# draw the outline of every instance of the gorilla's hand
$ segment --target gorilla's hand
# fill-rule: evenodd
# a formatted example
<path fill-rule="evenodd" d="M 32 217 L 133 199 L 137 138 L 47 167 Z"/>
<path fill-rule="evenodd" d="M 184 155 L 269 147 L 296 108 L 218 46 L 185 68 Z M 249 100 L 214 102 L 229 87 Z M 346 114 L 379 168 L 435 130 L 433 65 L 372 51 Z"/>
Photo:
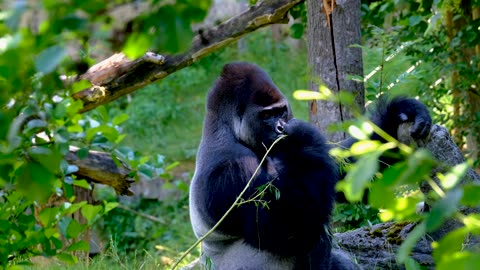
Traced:
<path fill-rule="evenodd" d="M 322 135 L 317 127 L 309 123 L 300 120 L 294 119 L 290 119 L 283 127 L 283 133 L 287 135 L 286 141 L 291 145 L 297 147 L 299 146 L 302 147 L 320 144 L 324 144 L 324 139 Z"/>
<path fill-rule="evenodd" d="M 421 139 L 426 138 L 429 134 L 432 124 L 432 120 L 429 114 L 428 110 L 424 104 L 415 99 L 408 99 L 400 101 L 398 105 L 400 109 L 399 114 L 399 118 L 401 119 L 402 123 L 407 122 L 414 122 L 410 129 L 410 133 L 413 138 Z"/>
<path fill-rule="evenodd" d="M 389 134 L 396 138 L 397 138 L 397 130 L 400 124 L 409 122 L 413 123 L 410 129 L 410 135 L 416 139 L 422 139 L 428 136 L 432 125 L 432 121 L 427 108 L 424 104 L 415 99 L 401 97 L 397 97 L 390 101 L 380 100 L 377 108 L 372 117 L 372 121 Z"/>

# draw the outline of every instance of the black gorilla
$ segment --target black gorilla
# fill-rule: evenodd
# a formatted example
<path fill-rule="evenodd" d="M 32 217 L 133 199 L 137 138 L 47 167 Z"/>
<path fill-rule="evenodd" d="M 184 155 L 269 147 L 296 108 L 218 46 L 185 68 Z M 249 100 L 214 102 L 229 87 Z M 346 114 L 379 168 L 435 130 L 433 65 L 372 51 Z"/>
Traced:
<path fill-rule="evenodd" d="M 218 229 L 203 242 L 203 252 L 217 270 L 243 269 L 257 270 L 266 269 L 356 269 L 355 265 L 342 253 L 332 248 L 329 232 L 329 220 L 335 199 L 335 185 L 339 178 L 339 168 L 328 152 L 330 148 L 317 128 L 311 124 L 294 119 L 287 101 L 265 72 L 255 65 L 247 63 L 233 63 L 225 65 L 220 77 L 208 94 L 207 109 L 202 138 L 197 157 L 196 168 L 190 191 L 190 211 L 192 226 L 197 237 L 204 235 L 225 213 L 245 186 L 259 164 L 268 147 L 282 134 L 288 135 L 274 147 L 243 199 L 248 200 L 258 194 L 258 188 L 271 182 L 275 190 L 267 189 L 262 199 L 269 204 L 264 206 L 251 202 L 244 203 L 227 216 Z M 415 122 L 411 133 L 416 137 L 427 136 L 431 121 L 425 106 L 414 99 L 395 99 L 373 113 L 373 121 L 394 136 L 398 125 L 404 122 Z M 345 143 L 349 146 L 354 140 L 350 140 Z"/>

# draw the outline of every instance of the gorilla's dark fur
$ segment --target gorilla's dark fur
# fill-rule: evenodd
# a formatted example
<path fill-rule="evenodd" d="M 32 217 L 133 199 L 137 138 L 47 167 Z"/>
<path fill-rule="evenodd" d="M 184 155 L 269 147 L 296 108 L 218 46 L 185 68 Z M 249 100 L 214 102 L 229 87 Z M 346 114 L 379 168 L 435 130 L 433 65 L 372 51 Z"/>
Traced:
<path fill-rule="evenodd" d="M 208 94 L 207 111 L 201 143 L 198 151 L 196 168 L 190 192 L 190 215 L 195 234 L 199 237 L 205 234 L 225 213 L 243 189 L 259 164 L 268 147 L 282 134 L 288 135 L 274 147 L 243 199 L 251 199 L 261 186 L 271 183 L 275 188 L 267 190 L 261 200 L 267 202 L 267 207 L 251 202 L 244 203 L 227 216 L 218 229 L 203 242 L 203 251 L 217 270 L 243 269 L 356 269 L 356 265 L 338 250 L 333 250 L 328 230 L 330 216 L 335 200 L 335 184 L 340 178 L 338 165 L 329 155 L 329 147 L 319 130 L 311 124 L 294 119 L 287 101 L 265 72 L 255 65 L 247 63 L 232 63 L 225 66 L 220 77 Z M 397 98 L 381 106 L 373 113 L 372 120 L 395 137 L 398 124 L 405 122 L 414 122 L 413 136 L 420 137 L 427 135 L 431 121 L 425 106 L 414 99 Z M 351 145 L 355 140 L 347 140 L 346 145 Z"/>

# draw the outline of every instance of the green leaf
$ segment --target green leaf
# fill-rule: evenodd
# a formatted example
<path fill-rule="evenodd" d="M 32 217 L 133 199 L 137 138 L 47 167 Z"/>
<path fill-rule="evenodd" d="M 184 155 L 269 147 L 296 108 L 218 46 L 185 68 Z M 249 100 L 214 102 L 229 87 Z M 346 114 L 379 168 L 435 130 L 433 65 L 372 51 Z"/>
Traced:
<path fill-rule="evenodd" d="M 83 132 L 83 130 L 82 126 L 78 125 L 72 125 L 67 127 L 67 131 L 71 133 L 79 133 Z"/>
<path fill-rule="evenodd" d="M 436 267 L 437 270 L 446 270 L 459 269 L 476 270 L 480 264 L 480 257 L 478 253 L 474 253 L 469 251 L 458 251 L 460 252 L 455 252 L 451 254 L 448 258 L 446 258 L 437 264 Z"/>
<path fill-rule="evenodd" d="M 357 156 L 363 155 L 370 152 L 378 151 L 381 145 L 382 144 L 378 141 L 370 140 L 363 140 L 355 143 L 351 146 L 351 150 L 352 155 Z"/>
<path fill-rule="evenodd" d="M 305 3 L 301 2 L 303 3 L 297 4 L 289 10 L 290 15 L 295 19 L 299 18 L 305 14 L 305 8 L 306 10 Z"/>
<path fill-rule="evenodd" d="M 379 168 L 379 164 L 378 159 L 382 152 L 379 151 L 366 154 L 359 159 L 349 170 L 344 180 L 339 182 L 337 185 L 337 189 L 343 191 L 347 199 L 352 202 L 359 201 L 362 199 L 365 188 L 370 184 L 373 178 L 377 172 Z"/>
<path fill-rule="evenodd" d="M 408 257 L 405 263 L 405 266 L 406 270 L 421 270 L 421 267 L 419 263 L 414 259 L 409 257 L 409 259 Z"/>
<path fill-rule="evenodd" d="M 456 186 L 457 183 L 463 178 L 466 173 L 468 169 L 468 165 L 467 163 L 463 163 L 457 165 L 450 169 L 450 171 L 445 175 L 443 175 L 439 174 L 438 177 L 443 187 L 448 190 L 451 189 Z"/>
<path fill-rule="evenodd" d="M 83 159 L 87 157 L 89 153 L 89 149 L 87 148 L 81 148 L 77 151 L 77 155 L 79 159 Z"/>
<path fill-rule="evenodd" d="M 78 259 L 77 257 L 67 253 L 61 253 L 57 255 L 57 258 L 62 261 L 72 265 L 78 263 Z"/>
<path fill-rule="evenodd" d="M 67 116 L 71 118 L 80 111 L 83 107 L 83 102 L 79 100 L 75 100 L 71 98 L 67 98 L 62 101 L 65 105 Z"/>
<path fill-rule="evenodd" d="M 416 208 L 417 204 L 421 202 L 419 196 L 410 196 L 408 197 L 398 197 L 388 202 L 385 209 L 381 212 L 379 214 L 380 219 L 385 222 L 393 219 L 400 220 L 411 220 L 417 217 L 416 212 Z M 385 198 L 388 198 L 388 194 L 386 194 Z"/>
<path fill-rule="evenodd" d="M 83 80 L 78 81 L 72 84 L 70 87 L 72 89 L 72 93 L 76 93 L 91 87 L 93 85 L 87 80 L 83 79 Z"/>
<path fill-rule="evenodd" d="M 66 251 L 70 252 L 75 251 L 89 251 L 90 247 L 90 246 L 88 242 L 84 240 L 81 240 L 77 242 L 72 244 L 68 247 L 67 247 Z"/>
<path fill-rule="evenodd" d="M 409 25 L 411 26 L 415 26 L 421 22 L 422 21 L 422 17 L 417 15 L 415 15 L 410 17 L 409 16 L 408 22 L 409 20 Z"/>
<path fill-rule="evenodd" d="M 177 161 L 175 162 L 174 162 L 168 165 L 165 169 L 165 171 L 169 171 L 176 167 L 181 163 Z"/>
<path fill-rule="evenodd" d="M 435 163 L 428 150 L 423 149 L 419 149 L 409 156 L 407 162 L 405 166 L 401 171 L 399 176 L 395 180 L 396 184 L 417 184 L 428 176 L 432 168 Z"/>
<path fill-rule="evenodd" d="M 434 249 L 432 254 L 435 261 L 438 263 L 444 260 L 449 260 L 452 254 L 458 251 L 462 251 L 464 241 L 466 236 L 468 235 L 468 230 L 464 227 L 460 228 L 450 232 L 446 235 L 438 242 L 434 242 L 432 245 Z"/>
<path fill-rule="evenodd" d="M 295 23 L 291 25 L 290 30 L 290 35 L 292 38 L 299 39 L 303 36 L 305 29 L 304 24 L 302 23 Z"/>
<path fill-rule="evenodd" d="M 465 225 L 465 226 L 469 231 L 471 233 L 478 235 L 480 234 L 480 214 L 476 214 L 472 213 L 464 217 L 462 220 Z"/>
<path fill-rule="evenodd" d="M 129 118 L 128 114 L 124 113 L 120 114 L 113 118 L 112 122 L 113 126 L 114 124 L 115 126 L 120 124 L 124 122 Z"/>
<path fill-rule="evenodd" d="M 63 216 L 59 221 L 57 225 L 58 225 L 59 230 L 61 234 L 65 237 L 67 236 L 67 229 L 72 219 L 71 217 L 67 216 Z"/>
<path fill-rule="evenodd" d="M 150 48 L 152 44 L 152 40 L 150 36 L 144 33 L 140 32 L 136 32 L 129 36 L 129 37 L 122 51 L 127 57 L 131 59 L 135 59 L 140 57 L 144 55 Z"/>
<path fill-rule="evenodd" d="M 47 74 L 53 71 L 60 63 L 65 57 L 66 53 L 65 49 L 62 46 L 56 45 L 46 49 L 37 55 L 35 59 L 35 67 L 37 71 L 42 72 L 45 74 Z"/>
<path fill-rule="evenodd" d="M 52 116 L 56 119 L 63 120 L 61 119 L 65 118 L 65 117 L 67 113 L 66 104 L 65 102 L 61 102 L 57 104 L 56 104 L 53 111 Z"/>
<path fill-rule="evenodd" d="M 54 173 L 58 173 L 60 170 L 60 164 L 62 160 L 62 157 L 60 153 L 54 149 L 46 147 L 40 146 L 35 146 L 28 149 L 28 153 L 31 158 L 35 161 L 39 163 L 44 167 L 48 169 L 50 172 Z"/>
<path fill-rule="evenodd" d="M 393 204 L 395 197 L 395 195 L 392 188 L 386 185 L 383 181 L 383 179 L 379 179 L 375 181 L 374 180 L 373 184 L 369 190 L 368 197 L 368 201 L 371 206 L 379 209 L 381 208 L 385 208 Z"/>
<path fill-rule="evenodd" d="M 29 162 L 20 167 L 18 171 L 19 175 L 17 179 L 17 187 L 26 197 L 40 202 L 44 202 L 50 197 L 53 185 L 54 180 L 56 179 L 53 173 L 43 166 L 34 162 Z"/>
<path fill-rule="evenodd" d="M 154 174 L 154 168 L 152 166 L 145 164 L 143 164 L 138 166 L 138 171 L 145 175 L 146 176 L 150 179 L 153 178 Z"/>
<path fill-rule="evenodd" d="M 116 208 L 119 204 L 118 202 L 105 202 L 104 213 L 106 213 Z"/>
<path fill-rule="evenodd" d="M 127 135 L 128 134 L 119 134 L 117 138 L 114 142 L 115 144 L 119 144 Z"/>
<path fill-rule="evenodd" d="M 99 133 L 106 137 L 110 142 L 115 142 L 118 138 L 119 134 L 117 130 L 113 127 L 106 125 L 103 125 L 93 128 L 87 130 L 86 135 L 86 140 L 91 141 L 97 133 Z"/>
<path fill-rule="evenodd" d="M 397 254 L 397 262 L 402 263 L 406 262 L 413 248 L 419 239 L 425 235 L 426 231 L 426 227 L 424 222 L 421 223 L 417 225 L 416 225 L 414 229 L 409 233 L 407 237 L 399 248 Z"/>
<path fill-rule="evenodd" d="M 90 1 L 74 0 L 73 2 L 78 8 L 83 10 L 92 15 L 95 15 L 95 13 L 100 12 L 105 9 L 107 8 L 108 1 Z"/>
<path fill-rule="evenodd" d="M 39 213 L 38 217 L 41 223 L 44 227 L 48 227 L 53 223 L 56 221 L 56 217 L 59 212 L 59 208 L 57 207 L 51 207 L 49 208 L 45 208 Z"/>
<path fill-rule="evenodd" d="M 86 28 L 89 24 L 88 25 L 88 20 L 86 19 L 71 15 L 70 15 L 66 17 L 65 16 L 61 22 L 62 26 L 67 29 L 71 31 L 80 31 Z M 91 4 L 97 2 L 88 2 Z"/>
<path fill-rule="evenodd" d="M 181 17 L 192 22 L 202 22 L 207 12 L 207 9 L 203 9 L 198 7 L 188 6 L 181 12 Z"/>
<path fill-rule="evenodd" d="M 90 185 L 87 181 L 82 179 L 83 180 L 74 180 L 73 185 L 84 188 L 88 190 L 91 190 L 92 189 Z"/>
<path fill-rule="evenodd" d="M 88 222 L 90 224 L 94 221 L 95 217 L 99 214 L 102 209 L 102 206 L 96 205 L 97 206 L 87 204 L 83 206 L 82 205 L 81 212 L 82 214 Z"/>
<path fill-rule="evenodd" d="M 20 265 L 10 265 L 5 269 L 10 270 L 25 270 L 25 267 L 24 267 Z"/>
<path fill-rule="evenodd" d="M 449 218 L 452 214 L 456 212 L 459 202 L 463 195 L 463 189 L 458 188 L 448 192 L 444 198 L 434 204 L 425 221 L 427 231 L 431 232 L 439 228 L 447 218 Z"/>
<path fill-rule="evenodd" d="M 47 123 L 44 121 L 40 119 L 35 119 L 28 121 L 28 122 L 24 131 L 23 132 L 25 135 L 26 133 L 28 137 L 29 135 L 27 134 L 32 134 L 38 132 L 47 127 Z"/>
<path fill-rule="evenodd" d="M 73 239 L 77 237 L 82 232 L 87 228 L 87 225 L 85 224 L 80 224 L 77 220 L 73 219 L 72 218 L 66 229 L 66 238 L 69 239 Z"/>
<path fill-rule="evenodd" d="M 96 110 L 99 114 L 102 120 L 106 123 L 109 121 L 109 115 L 107 109 L 106 110 L 105 106 L 100 106 L 96 108 Z"/>
<path fill-rule="evenodd" d="M 71 174 L 78 171 L 79 170 L 78 166 L 74 165 L 71 165 L 69 164 L 64 172 L 64 174 L 69 175 L 67 174 Z"/>
<path fill-rule="evenodd" d="M 86 201 L 82 201 L 82 202 L 72 204 L 70 203 L 64 203 L 64 207 L 67 211 L 67 213 L 72 214 L 78 210 L 82 207 L 88 203 Z"/>

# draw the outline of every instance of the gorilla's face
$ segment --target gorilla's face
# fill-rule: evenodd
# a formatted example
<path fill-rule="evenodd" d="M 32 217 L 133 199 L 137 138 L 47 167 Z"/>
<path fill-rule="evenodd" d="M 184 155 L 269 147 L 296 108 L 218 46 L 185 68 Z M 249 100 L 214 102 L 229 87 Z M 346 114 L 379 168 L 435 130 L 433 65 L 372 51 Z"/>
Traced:
<path fill-rule="evenodd" d="M 235 130 L 239 140 L 253 150 L 258 151 L 262 151 L 268 148 L 279 136 L 283 134 L 285 124 L 292 118 L 289 108 L 288 103 L 285 99 L 281 99 L 279 102 L 265 107 L 257 105 L 252 105 L 248 106 L 243 115 L 235 121 Z"/>
<path fill-rule="evenodd" d="M 233 127 L 235 136 L 237 140 L 255 152 L 262 152 L 272 144 L 283 132 L 283 127 L 292 116 L 287 100 L 274 84 L 268 74 L 253 64 L 239 62 L 225 65 L 223 69 L 220 77 L 216 82 L 213 88 L 209 93 L 207 105 L 207 110 L 209 114 L 208 120 L 212 122 L 212 126 L 211 130 L 221 130 L 222 125 Z"/>

